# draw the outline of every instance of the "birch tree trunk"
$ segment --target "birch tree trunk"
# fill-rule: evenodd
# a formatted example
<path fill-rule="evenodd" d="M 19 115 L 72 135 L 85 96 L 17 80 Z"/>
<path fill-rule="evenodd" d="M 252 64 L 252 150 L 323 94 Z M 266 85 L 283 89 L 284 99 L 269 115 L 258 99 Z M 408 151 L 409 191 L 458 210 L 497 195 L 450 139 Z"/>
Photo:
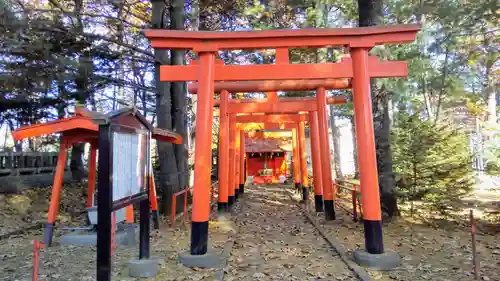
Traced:
<path fill-rule="evenodd" d="M 335 105 L 330 105 L 330 123 L 332 132 L 333 148 L 333 156 L 334 162 L 333 160 L 335 172 L 337 178 L 342 178 L 341 164 L 340 147 L 340 132 L 336 124 L 335 117 L 335 108 L 334 110 Z"/>
<path fill-rule="evenodd" d="M 355 179 L 359 179 L 359 173 L 358 156 L 357 149 L 356 132 L 355 119 L 353 115 L 349 117 L 351 125 L 351 130 L 353 149 L 353 155 L 354 173 L 354 177 Z"/>

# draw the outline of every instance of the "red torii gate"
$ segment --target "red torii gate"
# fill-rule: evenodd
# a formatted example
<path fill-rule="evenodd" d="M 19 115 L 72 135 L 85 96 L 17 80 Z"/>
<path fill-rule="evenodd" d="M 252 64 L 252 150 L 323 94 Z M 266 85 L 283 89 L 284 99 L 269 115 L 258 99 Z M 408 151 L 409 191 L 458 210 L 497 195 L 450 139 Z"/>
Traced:
<path fill-rule="evenodd" d="M 358 153 L 363 207 L 365 211 L 364 225 L 366 251 L 371 254 L 384 254 L 379 191 L 371 106 L 370 77 L 388 77 L 397 66 L 390 62 L 378 62 L 374 67 L 368 55 L 369 50 L 376 45 L 388 43 L 409 43 L 415 40 L 416 34 L 420 29 L 420 25 L 394 25 L 373 27 L 325 29 L 249 31 L 231 32 L 193 32 L 158 30 L 149 30 L 144 33 L 152 42 L 152 47 L 167 49 L 189 49 L 198 53 L 200 58 L 199 65 L 181 66 L 160 66 L 160 77 L 161 81 L 192 81 L 197 80 L 199 84 L 196 127 L 197 131 L 195 160 L 192 226 L 190 254 L 196 256 L 207 254 L 209 208 L 210 197 L 211 137 L 214 85 L 214 81 L 247 81 L 272 80 L 352 78 Z M 336 45 L 349 46 L 352 59 L 344 60 L 339 63 L 309 64 L 290 64 L 229 66 L 216 64 L 216 53 L 221 50 L 303 47 L 323 47 Z M 318 109 L 326 104 L 325 88 L 318 88 Z M 320 140 L 320 147 L 324 148 L 324 141 Z M 319 116 L 319 123 L 322 123 L 323 116 Z M 319 115 L 323 115 L 323 110 L 318 110 Z M 319 131 L 326 129 L 320 125 Z"/>
<path fill-rule="evenodd" d="M 308 176 L 306 158 L 305 129 L 305 122 L 308 122 L 310 117 L 308 112 L 303 114 L 279 114 L 257 115 L 238 115 L 234 118 L 234 122 L 239 123 L 251 123 L 255 124 L 260 123 L 264 125 L 265 129 L 270 129 L 266 127 L 272 127 L 272 129 L 276 129 L 292 131 L 292 142 L 294 162 L 294 180 L 297 191 L 302 191 L 303 197 L 303 201 L 307 201 L 309 189 L 308 180 Z M 240 192 L 244 185 L 243 179 L 240 175 Z M 239 168 L 242 174 L 244 171 L 244 167 L 240 163 Z M 319 150 L 313 155 L 313 157 L 319 157 Z M 324 203 L 321 199 L 321 205 Z"/>
<path fill-rule="evenodd" d="M 294 157 L 298 157 L 301 152 L 299 152 L 298 138 L 296 132 L 298 128 L 298 124 L 294 124 L 287 126 L 291 123 L 281 122 L 273 122 L 279 115 L 273 116 L 272 122 L 255 122 L 251 121 L 249 122 L 245 119 L 240 119 L 240 117 L 247 117 L 234 115 L 230 119 L 230 126 L 234 127 L 230 131 L 231 138 L 229 147 L 220 145 L 219 152 L 219 158 L 223 157 L 225 151 L 230 151 L 229 176 L 227 183 L 225 176 L 228 172 L 219 170 L 219 192 L 218 209 L 223 212 L 228 210 L 238 198 L 238 194 L 244 194 L 245 173 L 245 169 L 244 165 L 245 161 L 245 136 L 254 137 L 260 133 L 254 131 L 256 125 L 260 127 L 259 129 L 279 128 L 284 131 L 292 131 Z M 299 177 L 301 168 L 299 161 L 294 161 L 295 179 L 297 183 L 301 182 Z M 289 121 L 294 123 L 299 122 L 304 119 L 294 114 L 294 121 Z M 306 167 L 304 162 L 304 168 Z"/>
<path fill-rule="evenodd" d="M 321 151 L 329 152 L 326 107 L 327 99 L 325 95 L 325 91 L 320 89 L 317 98 L 302 98 L 302 103 L 299 98 L 284 98 L 278 99 L 275 93 L 270 93 L 270 100 L 258 99 L 252 103 L 250 99 L 239 102 L 221 104 L 221 130 L 224 129 L 225 116 L 244 113 L 266 113 L 264 114 L 279 113 L 304 112 L 310 112 L 322 116 L 318 120 L 318 126 L 324 129 L 318 131 L 318 136 L 322 145 L 319 147 Z M 293 135 L 292 141 L 296 141 L 298 149 L 294 152 L 295 163 L 299 163 L 303 170 L 302 176 L 295 174 L 295 186 L 298 191 L 302 191 L 304 201 L 308 199 L 308 191 L 309 187 L 307 174 L 306 153 L 299 147 L 305 147 L 305 126 L 301 121 L 292 133 L 297 134 L 298 138 Z M 333 191 L 333 182 L 331 173 L 321 173 L 322 186 L 326 187 L 323 191 L 324 197 L 315 197 L 319 205 L 322 198 L 321 205 L 324 206 L 326 220 L 335 220 L 335 215 L 334 204 L 335 194 Z M 331 166 L 329 153 L 320 153 L 321 161 L 323 168 L 327 170 L 331 170 Z M 336 104 L 345 103 L 345 97 L 341 96 L 330 97 L 331 103 Z M 239 146 L 239 139 L 235 129 L 230 129 L 230 136 L 236 135 L 236 145 Z M 225 189 L 225 180 L 224 175 L 221 175 L 220 182 L 222 182 L 220 189 Z M 227 91 L 221 91 L 221 99 L 228 97 Z M 236 189 L 243 190 L 244 183 L 242 181 Z M 225 151 L 224 142 L 221 141 L 220 150 Z M 231 152 L 229 155 L 230 161 L 230 169 L 233 162 Z M 239 169 L 236 169 L 237 177 L 241 178 Z M 231 172 L 229 176 L 230 188 L 232 183 Z M 238 167 L 240 159 L 237 156 L 236 164 Z M 233 151 L 234 149 L 231 145 L 229 150 Z M 241 105 L 237 108 L 234 108 L 235 105 Z M 235 198 L 237 198 L 238 193 L 236 193 Z"/>

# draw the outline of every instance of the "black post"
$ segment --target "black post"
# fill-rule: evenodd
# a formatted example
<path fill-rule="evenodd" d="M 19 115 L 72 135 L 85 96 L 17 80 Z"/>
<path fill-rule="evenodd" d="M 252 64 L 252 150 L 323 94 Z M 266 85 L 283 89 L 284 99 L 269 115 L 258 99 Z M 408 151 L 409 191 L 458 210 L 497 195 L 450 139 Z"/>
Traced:
<path fill-rule="evenodd" d="M 216 203 L 218 204 L 218 211 L 221 212 L 228 212 L 229 210 L 229 206 L 228 202 L 220 202 Z"/>
<path fill-rule="evenodd" d="M 323 199 L 322 195 L 315 195 L 315 208 L 316 212 L 323 212 Z"/>
<path fill-rule="evenodd" d="M 150 254 L 150 240 L 149 242 L 150 234 L 150 204 L 149 195 L 150 183 L 149 179 L 145 181 L 145 191 L 148 196 L 148 200 L 142 200 L 140 203 L 140 223 L 139 246 L 139 259 L 148 259 Z M 146 175 L 149 175 L 151 166 L 150 164 L 150 140 L 151 136 L 149 132 L 146 136 L 146 161 L 147 165 L 146 170 Z"/>
<path fill-rule="evenodd" d="M 336 218 L 334 206 L 334 201 L 332 200 L 324 200 L 324 207 L 325 219 L 328 220 L 335 220 Z"/>
<path fill-rule="evenodd" d="M 305 186 L 303 186 L 302 189 L 302 202 L 306 203 L 309 199 L 309 187 Z"/>
<path fill-rule="evenodd" d="M 382 230 L 382 221 L 363 220 L 364 224 L 365 247 L 367 252 L 371 254 L 384 254 L 384 248 Z"/>
<path fill-rule="evenodd" d="M 112 142 L 110 125 L 100 125 L 98 134 L 99 160 L 99 166 L 97 179 L 98 184 L 97 201 L 97 215 L 98 219 L 97 240 L 97 281 L 111 281 L 111 237 L 112 221 L 111 216 L 113 201 L 112 176 L 112 161 L 113 157 L 112 148 Z"/>
<path fill-rule="evenodd" d="M 247 169 L 246 165 L 247 167 L 247 161 L 248 155 L 247 153 L 244 163 L 244 181 L 246 184 L 247 178 Z"/>

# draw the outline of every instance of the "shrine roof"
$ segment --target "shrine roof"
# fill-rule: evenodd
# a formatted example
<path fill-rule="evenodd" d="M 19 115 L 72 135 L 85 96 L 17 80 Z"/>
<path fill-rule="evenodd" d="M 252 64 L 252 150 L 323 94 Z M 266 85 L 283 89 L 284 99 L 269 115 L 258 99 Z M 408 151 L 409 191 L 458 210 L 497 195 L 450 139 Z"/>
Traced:
<path fill-rule="evenodd" d="M 285 141 L 280 139 L 272 138 L 257 139 L 247 138 L 245 142 L 245 152 L 248 153 L 271 152 L 283 152 L 288 150 L 286 148 L 289 141 Z"/>
<path fill-rule="evenodd" d="M 152 137 L 157 140 L 179 144 L 182 144 L 182 137 L 176 133 L 166 130 L 152 127 L 147 120 L 134 109 L 128 108 L 107 114 L 103 114 L 98 112 L 89 111 L 78 107 L 74 116 L 38 124 L 22 127 L 12 132 L 12 135 L 15 140 L 21 140 L 27 138 L 58 133 L 62 133 L 66 135 L 79 136 L 91 138 L 97 138 L 99 128 L 98 121 L 108 120 L 108 118 L 114 118 L 123 114 L 133 114 L 141 120 L 152 132 Z"/>

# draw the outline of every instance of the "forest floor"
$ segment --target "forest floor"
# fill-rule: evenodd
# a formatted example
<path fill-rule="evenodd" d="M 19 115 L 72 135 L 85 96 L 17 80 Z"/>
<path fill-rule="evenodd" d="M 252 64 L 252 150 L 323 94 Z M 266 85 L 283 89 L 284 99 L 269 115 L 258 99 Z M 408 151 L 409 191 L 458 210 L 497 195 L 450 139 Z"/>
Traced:
<path fill-rule="evenodd" d="M 451 280 L 473 280 L 472 249 L 471 237 L 470 210 L 473 210 L 477 226 L 477 255 L 479 262 L 479 280 L 493 280 L 500 281 L 500 183 L 497 178 L 493 180 L 486 180 L 487 184 L 479 183 L 477 188 L 460 200 L 454 201 L 446 208 L 445 213 L 438 211 L 429 204 L 415 203 L 414 214 L 410 215 L 408 205 L 401 204 L 402 216 L 396 218 L 384 223 L 384 242 L 386 249 L 394 250 L 402 256 L 403 264 L 400 268 L 390 271 L 368 271 L 374 280 L 392 280 L 409 281 L 432 280 L 446 281 Z M 346 209 L 337 208 L 337 221 L 326 224 L 322 216 L 315 216 L 318 222 L 349 251 L 364 247 L 363 222 L 354 223 L 350 215 L 346 210 L 351 210 L 350 204 L 341 206 Z"/>
<path fill-rule="evenodd" d="M 210 247 L 221 250 L 229 239 L 235 241 L 228 263 L 224 280 L 357 280 L 340 260 L 335 252 L 329 250 L 324 240 L 320 238 L 282 187 L 277 186 L 257 187 L 247 188 L 247 193 L 237 206 L 231 220 L 218 220 L 214 211 L 210 223 Z M 470 229 L 468 221 L 468 209 L 474 208 L 478 221 L 477 247 L 480 264 L 481 280 L 500 280 L 500 237 L 496 228 L 500 198 L 500 192 L 496 189 L 482 188 L 463 199 L 461 205 L 452 206 L 451 215 L 444 216 L 428 211 L 421 205 L 412 217 L 403 213 L 402 217 L 384 223 L 384 240 L 386 248 L 400 253 L 404 264 L 399 268 L 389 271 L 368 271 L 373 280 L 399 280 L 403 281 L 436 280 L 473 280 Z M 178 222 L 175 228 L 169 228 L 163 220 L 161 230 L 153 232 L 151 244 L 152 257 L 157 258 L 160 264 L 160 273 L 153 280 L 214 280 L 216 269 L 190 269 L 178 264 L 177 255 L 189 248 L 189 224 Z M 95 280 L 95 247 L 79 246 L 60 246 L 56 245 L 40 252 L 40 281 Z M 50 192 L 42 190 L 29 190 L 19 195 L 0 195 L 0 235 L 24 227 L 45 222 Z M 27 233 L 15 235 L 0 241 L 0 280 L 13 281 L 31 280 L 32 255 L 33 239 L 42 239 L 42 230 L 34 230 Z M 357 248 L 363 248 L 363 224 L 354 222 L 341 208 L 337 208 L 337 221 L 324 223 L 323 214 L 315 214 L 311 201 L 308 210 L 326 232 L 336 239 L 348 252 Z M 85 196 L 77 185 L 66 189 L 62 195 L 59 219 L 62 225 L 82 225 Z M 127 276 L 127 263 L 138 254 L 138 247 L 118 246 L 113 259 L 113 280 L 135 280 Z"/>

